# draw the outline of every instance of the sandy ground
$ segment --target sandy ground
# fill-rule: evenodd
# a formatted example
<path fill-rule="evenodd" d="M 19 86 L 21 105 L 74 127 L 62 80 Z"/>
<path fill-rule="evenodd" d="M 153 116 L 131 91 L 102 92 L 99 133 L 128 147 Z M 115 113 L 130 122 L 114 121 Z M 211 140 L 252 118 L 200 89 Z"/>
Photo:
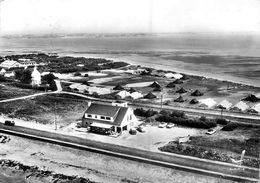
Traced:
<path fill-rule="evenodd" d="M 127 160 L 84 151 L 36 141 L 25 139 L 18 137 L 10 136 L 12 140 L 5 144 L 0 144 L 0 159 L 8 159 L 21 162 L 23 164 L 31 166 L 37 165 L 40 169 L 54 171 L 52 172 L 68 175 L 76 175 L 81 177 L 88 178 L 92 181 L 109 183 L 126 182 L 162 182 L 166 183 L 179 182 L 191 182 L 189 183 L 198 182 L 232 182 L 217 178 L 209 177 L 197 174 L 170 169 L 142 163 L 135 162 Z M 0 172 L 11 176 L 15 176 L 15 170 L 11 172 Z"/>
<path fill-rule="evenodd" d="M 170 129 L 164 128 L 159 128 L 155 126 L 148 125 L 144 128 L 146 132 L 144 133 L 139 133 L 139 132 L 135 135 L 130 135 L 128 131 L 124 131 L 122 135 L 115 137 L 103 135 L 96 134 L 87 132 L 86 128 L 76 128 L 76 122 L 72 123 L 68 126 L 62 127 L 57 123 L 58 128 L 59 129 L 55 130 L 55 124 L 41 124 L 34 121 L 25 121 L 18 119 L 11 119 L 15 121 L 16 126 L 21 126 L 50 132 L 57 133 L 74 136 L 102 142 L 115 144 L 120 145 L 148 150 L 159 152 L 158 148 L 171 141 L 179 137 L 184 137 L 189 135 L 194 136 L 198 135 L 204 132 L 205 130 L 191 128 L 179 127 L 176 126 Z M 4 122 L 8 118 L 4 116 L 0 116 L 0 122 Z"/>
<path fill-rule="evenodd" d="M 154 82 L 137 82 L 139 83 L 135 83 L 127 84 L 126 87 L 147 87 L 153 83 Z"/>

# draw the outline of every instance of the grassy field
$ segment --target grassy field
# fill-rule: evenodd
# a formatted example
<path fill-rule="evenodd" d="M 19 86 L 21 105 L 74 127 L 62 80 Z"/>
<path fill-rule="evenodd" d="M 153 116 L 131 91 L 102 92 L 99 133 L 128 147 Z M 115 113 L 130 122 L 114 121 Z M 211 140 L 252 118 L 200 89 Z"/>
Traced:
<path fill-rule="evenodd" d="M 11 83 L 4 82 L 0 82 L 0 100 L 2 100 L 12 98 L 25 96 L 30 95 L 37 93 L 41 92 L 40 91 L 28 89 L 24 89 L 16 87 L 11 85 Z"/>
<path fill-rule="evenodd" d="M 218 130 L 215 134 L 211 135 L 202 134 L 198 136 L 191 137 L 191 141 L 184 143 L 180 145 L 174 142 L 171 142 L 164 146 L 159 149 L 163 151 L 190 155 L 202 158 L 216 160 L 218 161 L 231 162 L 230 158 L 239 159 L 242 151 L 245 150 L 245 160 L 243 161 L 243 165 L 255 167 L 259 167 L 260 162 L 259 158 L 260 150 L 259 142 L 260 144 L 260 127 L 256 126 L 252 127 L 241 126 L 231 131 L 226 131 Z"/>
<path fill-rule="evenodd" d="M 81 118 L 85 109 L 87 105 L 87 101 L 79 97 L 72 96 L 64 94 L 51 94 L 53 95 L 39 96 L 32 99 L 21 100 L 12 102 L 5 103 L 0 106 L 0 113 L 8 114 L 10 116 L 27 119 L 28 120 L 35 120 L 38 122 L 46 124 L 53 123 L 55 116 L 58 122 L 61 127 L 72 122 Z"/>

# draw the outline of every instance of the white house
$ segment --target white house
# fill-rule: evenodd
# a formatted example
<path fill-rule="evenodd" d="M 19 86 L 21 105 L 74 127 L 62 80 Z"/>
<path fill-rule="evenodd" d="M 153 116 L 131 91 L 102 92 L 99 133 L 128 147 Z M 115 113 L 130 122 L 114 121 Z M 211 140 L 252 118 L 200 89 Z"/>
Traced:
<path fill-rule="evenodd" d="M 132 94 L 125 90 L 123 90 L 119 92 L 115 95 L 121 98 L 122 99 L 123 99 L 131 95 Z"/>
<path fill-rule="evenodd" d="M 117 105 L 116 106 L 114 102 L 113 105 L 103 104 L 93 103 L 89 103 L 88 107 L 83 116 L 82 121 L 82 126 L 85 127 L 89 127 L 91 132 L 106 134 L 117 133 L 121 133 L 126 130 L 128 130 L 136 125 L 137 119 L 134 114 L 132 109 L 126 105 L 121 105 Z"/>
<path fill-rule="evenodd" d="M 184 76 L 178 73 L 173 74 L 175 73 L 166 73 L 164 76 L 164 77 L 169 78 L 170 78 L 180 79 Z"/>
<path fill-rule="evenodd" d="M 0 64 L 0 67 L 3 68 L 8 69 L 17 67 L 21 67 L 21 64 L 19 62 L 11 60 L 6 60 Z"/>
<path fill-rule="evenodd" d="M 11 78 L 11 77 L 15 77 L 15 72 L 13 71 L 7 71 L 4 73 L 4 77 Z"/>
<path fill-rule="evenodd" d="M 217 108 L 229 110 L 227 109 L 231 108 L 232 104 L 233 103 L 231 103 L 225 99 L 226 100 L 221 101 L 217 106 Z"/>
<path fill-rule="evenodd" d="M 3 67 L 0 72 L 0 75 L 4 75 L 6 72 L 6 71 Z"/>
<path fill-rule="evenodd" d="M 32 80 L 31 84 L 34 86 L 39 86 L 41 83 L 41 75 L 39 71 L 38 71 L 36 66 L 35 66 L 33 71 L 31 75 L 31 82 Z"/>
<path fill-rule="evenodd" d="M 215 104 L 216 106 L 216 101 L 214 99 L 210 98 L 205 98 L 207 99 L 203 99 L 199 100 L 200 104 L 199 106 L 202 107 L 206 107 L 210 108 L 214 106 Z"/>
<path fill-rule="evenodd" d="M 234 111 L 238 111 L 239 112 L 244 111 L 248 109 L 249 109 L 249 107 L 245 102 L 241 101 L 239 102 L 233 106 L 230 110 Z"/>
<path fill-rule="evenodd" d="M 37 63 L 36 62 L 29 59 L 19 59 L 20 67 L 22 67 L 35 66 Z"/>

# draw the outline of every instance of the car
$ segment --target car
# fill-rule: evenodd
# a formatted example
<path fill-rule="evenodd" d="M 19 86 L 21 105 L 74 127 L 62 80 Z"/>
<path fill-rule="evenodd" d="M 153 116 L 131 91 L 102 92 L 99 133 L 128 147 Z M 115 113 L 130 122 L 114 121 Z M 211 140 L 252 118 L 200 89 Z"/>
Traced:
<path fill-rule="evenodd" d="M 136 135 L 137 131 L 133 129 L 130 129 L 129 132 L 129 134 L 134 135 Z"/>
<path fill-rule="evenodd" d="M 167 128 L 171 128 L 175 126 L 175 124 L 173 123 L 168 123 L 166 127 Z"/>
<path fill-rule="evenodd" d="M 13 121 L 7 120 L 6 119 L 4 124 L 8 126 L 15 126 L 15 122 Z"/>
<path fill-rule="evenodd" d="M 167 123 L 165 122 L 161 122 L 158 126 L 159 128 L 163 128 L 167 126 Z"/>
<path fill-rule="evenodd" d="M 215 133 L 217 131 L 214 129 L 209 129 L 206 133 L 206 134 L 211 135 Z"/>
<path fill-rule="evenodd" d="M 145 131 L 143 127 L 141 126 L 139 126 L 135 129 L 139 132 L 144 133 Z"/>

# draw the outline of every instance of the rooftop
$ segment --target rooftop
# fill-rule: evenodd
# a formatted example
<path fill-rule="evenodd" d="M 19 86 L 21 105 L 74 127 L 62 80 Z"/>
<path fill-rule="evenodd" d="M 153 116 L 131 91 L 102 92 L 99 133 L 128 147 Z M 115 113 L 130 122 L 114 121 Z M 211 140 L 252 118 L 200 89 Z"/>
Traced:
<path fill-rule="evenodd" d="M 87 108 L 86 113 L 99 115 L 111 117 L 115 116 L 118 112 L 121 107 L 117 106 L 108 105 L 102 104 L 92 103 L 88 109 Z"/>

